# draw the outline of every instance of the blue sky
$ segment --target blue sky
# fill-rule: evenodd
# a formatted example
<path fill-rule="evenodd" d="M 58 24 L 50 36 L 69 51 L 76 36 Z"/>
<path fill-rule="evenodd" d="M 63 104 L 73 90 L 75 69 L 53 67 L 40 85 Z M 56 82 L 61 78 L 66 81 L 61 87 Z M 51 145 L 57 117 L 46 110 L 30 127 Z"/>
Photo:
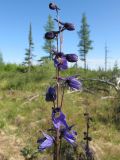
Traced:
<path fill-rule="evenodd" d="M 108 66 L 109 68 L 113 66 L 116 59 L 119 65 L 120 63 L 120 19 L 119 21 L 120 15 L 120 0 L 55 0 L 51 1 L 47 0 L 0 0 L 0 51 L 2 52 L 3 56 L 5 62 L 17 63 L 21 63 L 24 59 L 25 48 L 29 47 L 28 46 L 28 36 L 29 24 L 31 21 L 32 25 L 33 40 L 35 44 L 35 48 L 34 53 L 37 55 L 36 59 L 47 54 L 41 49 L 44 43 L 43 37 L 44 35 L 44 30 L 43 26 L 45 25 L 47 20 L 48 14 L 51 14 L 55 18 L 55 11 L 49 10 L 48 5 L 51 2 L 56 2 L 61 9 L 60 15 L 61 19 L 65 22 L 71 22 L 75 24 L 76 30 L 72 32 L 65 31 L 64 36 L 63 51 L 66 53 L 78 53 L 78 49 L 77 45 L 79 41 L 78 37 L 77 32 L 80 29 L 82 13 L 86 13 L 88 23 L 91 31 L 90 36 L 93 41 L 93 50 L 88 53 L 88 64 L 89 68 L 97 68 L 100 66 L 104 66 L 104 50 L 105 42 L 107 42 L 109 52 L 108 53 Z M 84 65 L 80 60 L 79 63 L 80 65 Z"/>

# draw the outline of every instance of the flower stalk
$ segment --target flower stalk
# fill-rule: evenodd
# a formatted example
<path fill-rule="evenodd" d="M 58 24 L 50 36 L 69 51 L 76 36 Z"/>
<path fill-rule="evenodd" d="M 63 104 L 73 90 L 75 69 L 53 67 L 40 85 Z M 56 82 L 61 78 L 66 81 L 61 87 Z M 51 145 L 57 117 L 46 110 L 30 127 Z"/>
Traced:
<path fill-rule="evenodd" d="M 86 141 L 85 148 L 86 159 L 88 160 L 92 160 L 93 158 L 93 154 L 91 150 L 90 145 L 89 144 L 91 140 L 92 142 L 92 139 L 90 135 L 89 134 L 90 125 L 90 121 L 92 121 L 92 116 L 91 118 L 86 108 L 86 112 L 84 114 L 86 121 L 86 131 L 84 133 L 84 140 Z"/>
<path fill-rule="evenodd" d="M 56 138 L 55 142 L 56 146 L 56 154 L 55 152 L 56 157 L 55 160 L 60 160 L 60 134 L 59 127 L 56 131 Z M 60 74 L 59 76 L 60 72 L 59 67 L 56 69 L 57 81 L 57 108 L 59 105 L 59 78 Z M 58 44 L 59 40 L 58 39 L 58 35 L 57 37 L 57 53 L 59 51 L 59 47 Z M 61 33 L 59 21 L 58 23 L 59 34 L 61 37 Z M 56 10 L 57 16 L 58 22 L 59 20 L 59 14 L 58 10 Z M 61 39 L 60 41 L 60 51 L 61 49 Z"/>
<path fill-rule="evenodd" d="M 50 9 L 56 11 L 56 14 L 57 20 L 55 19 L 58 24 L 58 31 L 52 31 L 45 33 L 45 38 L 49 40 L 52 39 L 56 38 L 56 51 L 52 49 L 51 52 L 53 52 L 53 57 L 54 65 L 56 69 L 56 87 L 49 87 L 46 94 L 46 101 L 54 103 L 53 104 L 52 111 L 52 115 L 51 115 L 54 128 L 54 129 L 51 130 L 56 132 L 54 132 L 54 136 L 49 135 L 43 132 L 43 138 L 38 139 L 39 147 L 38 146 L 39 151 L 42 151 L 54 145 L 53 158 L 53 160 L 62 160 L 61 152 L 62 138 L 63 138 L 69 143 L 74 146 L 76 142 L 76 137 L 77 133 L 71 128 L 75 125 L 69 126 L 66 121 L 66 117 L 64 113 L 62 112 L 64 96 L 65 88 L 67 86 L 71 88 L 73 90 L 78 90 L 81 88 L 81 84 L 76 78 L 76 76 L 72 76 L 67 78 L 64 78 L 60 77 L 60 71 L 68 69 L 68 62 L 75 62 L 79 59 L 78 58 L 76 54 L 66 54 L 62 53 L 62 47 L 63 39 L 62 34 L 64 30 L 66 30 L 71 31 L 75 29 L 73 24 L 71 23 L 62 23 L 59 18 L 59 13 L 58 11 L 60 10 L 56 4 L 52 3 L 50 3 L 49 6 Z M 62 87 L 60 82 L 62 79 L 63 83 L 63 85 Z M 60 100 L 61 97 L 61 102 Z M 61 90 L 60 89 L 61 86 Z"/>
<path fill-rule="evenodd" d="M 64 97 L 65 87 L 66 86 L 63 86 L 62 91 L 61 104 L 60 106 L 62 109 Z"/>

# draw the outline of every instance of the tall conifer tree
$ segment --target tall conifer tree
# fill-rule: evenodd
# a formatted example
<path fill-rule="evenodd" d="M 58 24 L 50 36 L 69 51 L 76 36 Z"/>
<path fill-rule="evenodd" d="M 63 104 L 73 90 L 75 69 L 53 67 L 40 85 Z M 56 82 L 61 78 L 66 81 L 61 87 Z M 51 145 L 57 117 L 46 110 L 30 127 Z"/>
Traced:
<path fill-rule="evenodd" d="M 31 70 L 32 65 L 32 61 L 34 56 L 33 52 L 34 46 L 32 35 L 32 27 L 31 23 L 29 29 L 29 33 L 28 40 L 29 46 L 26 50 L 25 56 L 25 60 L 24 64 L 28 66 L 28 72 L 32 71 Z"/>
<path fill-rule="evenodd" d="M 49 57 L 51 59 L 52 58 L 51 49 L 56 47 L 54 45 L 54 40 L 46 40 L 45 38 L 45 42 L 43 48 L 46 53 L 49 53 L 48 59 Z M 45 32 L 53 31 L 54 29 L 54 22 L 51 16 L 52 15 L 48 15 L 48 19 L 46 24 L 44 28 L 45 30 Z"/>
<path fill-rule="evenodd" d="M 92 47 L 92 45 L 91 47 L 92 41 L 90 40 L 90 36 L 89 25 L 87 23 L 87 19 L 85 14 L 83 14 L 81 24 L 82 22 L 80 30 L 78 33 L 78 35 L 80 39 L 78 46 L 79 48 L 80 58 L 83 62 L 84 60 L 84 68 L 86 71 L 87 65 L 87 61 L 86 58 L 87 60 L 87 55 L 90 49 L 91 51 Z"/>

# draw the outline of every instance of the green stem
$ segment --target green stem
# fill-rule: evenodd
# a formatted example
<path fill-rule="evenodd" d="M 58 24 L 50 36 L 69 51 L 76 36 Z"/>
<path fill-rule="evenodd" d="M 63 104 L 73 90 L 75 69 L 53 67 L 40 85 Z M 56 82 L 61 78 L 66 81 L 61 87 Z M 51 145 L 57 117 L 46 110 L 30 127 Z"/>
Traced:
<path fill-rule="evenodd" d="M 57 74 L 56 72 L 57 76 L 57 107 L 59 107 L 59 69 L 57 67 Z"/>
<path fill-rule="evenodd" d="M 53 105 L 55 109 L 55 101 L 53 101 Z"/>
<path fill-rule="evenodd" d="M 55 147 L 55 152 L 54 150 L 55 157 L 54 155 L 55 159 L 56 160 L 60 160 L 60 132 L 58 128 L 56 131 Z M 58 67 L 56 70 L 56 75 L 57 81 L 56 79 L 57 87 L 57 107 L 59 107 L 59 75 L 60 71 Z M 57 11 L 58 26 L 60 32 L 61 31 L 59 21 L 58 9 Z M 61 39 L 61 32 L 60 34 L 60 53 L 61 51 L 62 42 Z M 58 35 L 57 37 L 57 53 L 58 51 Z"/>
<path fill-rule="evenodd" d="M 63 89 L 61 101 L 61 107 L 60 105 L 61 109 L 63 105 L 64 95 L 65 87 L 63 87 Z"/>
<path fill-rule="evenodd" d="M 61 160 L 61 150 L 62 142 L 62 138 L 60 138 L 60 151 L 59 149 L 60 160 Z"/>
<path fill-rule="evenodd" d="M 59 156 L 60 148 L 60 141 L 59 136 L 60 138 L 60 133 L 59 129 L 57 129 L 56 134 L 56 160 L 60 160 L 60 154 Z M 57 67 L 57 108 L 59 105 L 59 78 L 58 80 L 59 76 L 59 70 Z"/>

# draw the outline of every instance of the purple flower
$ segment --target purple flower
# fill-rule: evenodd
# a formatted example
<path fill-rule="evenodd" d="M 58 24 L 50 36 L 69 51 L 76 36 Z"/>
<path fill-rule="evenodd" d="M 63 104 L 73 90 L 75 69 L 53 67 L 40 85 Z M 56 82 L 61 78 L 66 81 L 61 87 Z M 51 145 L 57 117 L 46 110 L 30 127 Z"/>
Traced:
<path fill-rule="evenodd" d="M 46 101 L 55 101 L 56 99 L 56 92 L 55 88 L 51 87 L 49 87 L 46 94 Z"/>
<path fill-rule="evenodd" d="M 61 57 L 57 58 L 57 55 L 54 59 L 54 63 L 55 67 L 59 69 L 60 70 L 64 70 L 68 68 L 68 66 L 67 61 L 65 57 L 63 57 L 59 58 Z"/>
<path fill-rule="evenodd" d="M 57 54 L 56 52 L 56 57 L 59 58 L 60 58 L 64 57 L 64 53 L 62 52 L 58 52 Z"/>
<path fill-rule="evenodd" d="M 76 78 L 73 76 L 69 77 L 68 77 L 65 82 L 71 89 L 76 90 L 80 90 L 82 86 L 81 82 Z"/>
<path fill-rule="evenodd" d="M 60 10 L 55 3 L 50 3 L 49 6 L 50 9 L 53 10 Z"/>
<path fill-rule="evenodd" d="M 61 127 L 68 128 L 67 122 L 66 121 L 66 117 L 65 116 L 59 107 L 54 109 L 53 108 L 52 115 L 52 120 L 53 124 L 56 129 L 60 129 Z"/>
<path fill-rule="evenodd" d="M 44 37 L 46 38 L 44 39 L 51 40 L 57 37 L 59 33 L 64 31 L 66 29 L 63 28 L 59 31 L 52 31 L 46 32 Z"/>
<path fill-rule="evenodd" d="M 82 87 L 82 83 L 75 77 L 77 76 L 72 76 L 65 78 L 59 77 L 59 81 L 60 80 L 64 81 L 65 84 L 73 90 L 80 90 Z"/>
<path fill-rule="evenodd" d="M 75 28 L 74 24 L 66 22 L 67 23 L 64 23 L 60 21 L 57 20 L 57 19 L 53 19 L 58 22 L 62 25 L 63 25 L 63 28 L 67 30 L 71 31 L 75 30 Z"/>
<path fill-rule="evenodd" d="M 45 39 L 50 40 L 56 38 L 54 37 L 58 37 L 57 36 L 59 32 L 60 31 L 49 31 L 51 32 L 46 32 L 45 35 Z"/>
<path fill-rule="evenodd" d="M 68 62 L 77 62 L 78 60 L 78 56 L 75 54 L 66 54 L 65 56 Z"/>
<path fill-rule="evenodd" d="M 75 28 L 74 24 L 70 23 L 64 23 L 65 30 L 66 29 L 70 31 L 76 30 L 75 29 Z"/>
<path fill-rule="evenodd" d="M 65 131 L 63 136 L 65 140 L 69 143 L 73 145 L 74 144 L 76 139 L 75 138 L 72 134 L 67 131 Z"/>
<path fill-rule="evenodd" d="M 62 58 L 58 57 L 57 59 L 57 57 L 54 59 L 54 63 L 55 67 L 61 69 L 59 70 L 64 70 L 68 68 L 67 63 L 67 61 L 65 57 L 60 57 Z"/>
<path fill-rule="evenodd" d="M 56 50 L 52 49 L 51 51 L 54 53 L 52 54 L 56 56 L 54 57 L 58 59 L 59 58 L 64 58 L 62 57 L 67 58 L 65 59 L 69 62 L 77 62 L 78 60 L 78 56 L 75 54 L 65 54 L 62 52 L 57 52 Z"/>
<path fill-rule="evenodd" d="M 75 144 L 76 140 L 75 136 L 77 135 L 77 131 L 76 133 L 73 129 L 72 131 L 73 124 L 71 127 L 63 128 L 65 129 L 61 130 L 61 133 L 64 139 L 69 143 L 73 145 Z"/>
<path fill-rule="evenodd" d="M 52 54 L 55 55 L 55 58 L 59 58 L 64 57 L 64 53 L 62 52 L 58 52 L 54 49 L 50 50 L 54 53 Z"/>
<path fill-rule="evenodd" d="M 38 150 L 41 151 L 45 150 L 47 148 L 51 147 L 53 145 L 54 141 L 54 137 L 50 136 L 43 132 L 42 133 L 44 137 L 37 140 L 37 144 L 38 142 L 39 144 Z"/>

